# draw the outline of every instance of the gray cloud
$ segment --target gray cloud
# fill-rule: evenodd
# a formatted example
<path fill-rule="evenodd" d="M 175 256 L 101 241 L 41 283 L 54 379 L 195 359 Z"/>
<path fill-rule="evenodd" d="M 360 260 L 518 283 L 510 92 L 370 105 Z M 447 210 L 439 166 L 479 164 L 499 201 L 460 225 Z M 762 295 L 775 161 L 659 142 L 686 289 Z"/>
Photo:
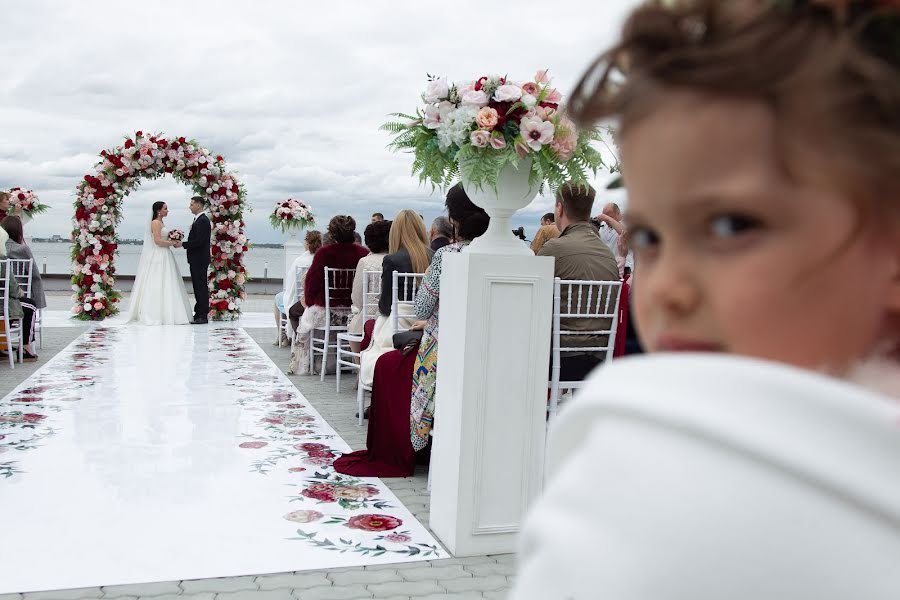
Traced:
<path fill-rule="evenodd" d="M 42 0 L 4 5 L 4 36 L 0 36 L 0 131 L 0 187 L 20 186 L 34 189 L 52 211 L 29 224 L 31 236 L 68 232 L 75 186 L 97 161 L 99 150 L 120 144 L 123 136 L 138 129 L 194 138 L 224 158 L 246 186 L 253 211 L 247 217 L 249 237 L 260 243 L 285 239 L 267 225 L 273 202 L 293 195 L 312 203 L 323 225 L 332 214 L 348 213 L 365 223 L 375 210 L 391 215 L 408 206 L 433 219 L 442 209 L 442 196 L 410 176 L 410 158 L 387 151 L 388 136 L 377 129 L 390 112 L 415 110 L 428 72 L 459 80 L 502 71 L 515 78 L 531 76 L 536 69 L 550 67 L 556 85 L 567 93 L 593 56 L 611 42 L 624 14 L 637 0 L 534 2 L 492 3 L 464 0 L 446 5 L 426 5 L 408 0 L 316 4 L 279 2 L 159 3 L 110 3 L 98 0 L 73 2 Z M 170 202 L 172 224 L 186 222 L 189 191 L 168 178 L 144 184 L 126 200 L 120 234 L 136 238 L 143 229 L 150 204 L 157 199 Z M 532 229 L 540 215 L 552 208 L 552 199 L 540 196 L 515 219 Z"/>

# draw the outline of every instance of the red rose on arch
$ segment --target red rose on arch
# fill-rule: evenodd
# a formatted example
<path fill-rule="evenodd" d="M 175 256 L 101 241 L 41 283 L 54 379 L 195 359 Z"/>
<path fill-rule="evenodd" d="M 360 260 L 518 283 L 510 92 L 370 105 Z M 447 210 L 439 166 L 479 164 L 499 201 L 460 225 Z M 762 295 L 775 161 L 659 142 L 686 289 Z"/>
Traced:
<path fill-rule="evenodd" d="M 358 515 L 349 519 L 345 526 L 349 528 L 370 531 L 387 531 L 395 529 L 403 524 L 402 520 L 387 515 L 371 514 L 366 515 Z"/>
<path fill-rule="evenodd" d="M 226 279 L 224 279 L 219 281 L 217 285 L 220 290 L 226 290 L 230 288 L 231 288 L 231 284 L 230 280 Z"/>

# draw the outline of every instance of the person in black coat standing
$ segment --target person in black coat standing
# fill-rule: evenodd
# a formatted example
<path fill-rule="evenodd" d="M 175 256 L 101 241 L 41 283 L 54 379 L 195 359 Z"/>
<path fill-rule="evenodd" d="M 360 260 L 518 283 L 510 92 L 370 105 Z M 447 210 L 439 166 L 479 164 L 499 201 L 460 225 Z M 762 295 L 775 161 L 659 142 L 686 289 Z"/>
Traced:
<path fill-rule="evenodd" d="M 209 303 L 208 278 L 207 274 L 210 263 L 211 227 L 210 221 L 204 210 L 205 204 L 203 197 L 195 196 L 191 198 L 190 209 L 195 218 L 186 240 L 182 243 L 182 247 L 186 249 L 195 300 L 194 317 L 190 324 L 204 324 L 208 323 Z"/>

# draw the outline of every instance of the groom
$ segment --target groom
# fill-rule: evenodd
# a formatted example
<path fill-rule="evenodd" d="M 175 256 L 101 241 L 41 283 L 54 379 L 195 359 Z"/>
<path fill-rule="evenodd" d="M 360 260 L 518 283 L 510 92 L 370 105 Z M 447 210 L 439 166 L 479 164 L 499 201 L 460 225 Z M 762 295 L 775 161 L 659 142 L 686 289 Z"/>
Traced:
<path fill-rule="evenodd" d="M 204 211 L 205 203 L 203 197 L 195 196 L 191 198 L 190 209 L 195 218 L 190 228 L 187 239 L 182 243 L 182 247 L 186 249 L 195 300 L 194 317 L 190 324 L 204 324 L 208 322 L 209 303 L 208 280 L 207 274 L 210 261 L 211 223 Z"/>

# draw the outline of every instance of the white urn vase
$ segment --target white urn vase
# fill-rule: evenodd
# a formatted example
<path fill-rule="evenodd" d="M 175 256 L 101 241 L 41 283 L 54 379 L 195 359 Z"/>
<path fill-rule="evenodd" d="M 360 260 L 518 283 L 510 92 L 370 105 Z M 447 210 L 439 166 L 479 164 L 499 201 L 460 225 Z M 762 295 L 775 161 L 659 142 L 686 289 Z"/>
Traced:
<path fill-rule="evenodd" d="M 532 161 L 529 157 L 515 164 L 507 164 L 498 175 L 496 189 L 489 184 L 478 186 L 469 181 L 463 173 L 461 177 L 463 188 L 471 201 L 486 211 L 490 217 L 490 223 L 486 233 L 473 241 L 468 250 L 471 253 L 501 255 L 532 255 L 530 248 L 511 232 L 510 218 L 513 214 L 530 203 L 539 192 L 539 185 L 532 186 L 529 182 Z"/>

